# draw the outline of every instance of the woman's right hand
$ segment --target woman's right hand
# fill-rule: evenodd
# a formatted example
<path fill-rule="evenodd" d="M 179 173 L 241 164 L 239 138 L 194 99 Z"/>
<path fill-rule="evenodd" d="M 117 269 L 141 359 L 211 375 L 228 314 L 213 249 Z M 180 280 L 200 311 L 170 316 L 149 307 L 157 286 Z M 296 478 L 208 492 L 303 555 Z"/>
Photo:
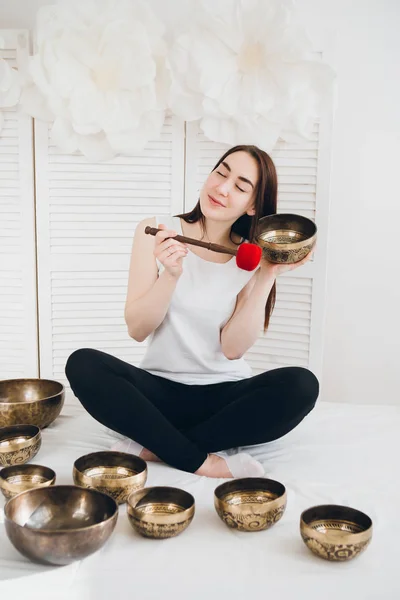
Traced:
<path fill-rule="evenodd" d="M 167 272 L 172 276 L 178 279 L 183 271 L 182 259 L 189 253 L 186 245 L 174 239 L 178 232 L 168 229 L 164 224 L 159 224 L 158 228 L 162 230 L 156 233 L 155 240 L 154 255 L 164 267 Z"/>

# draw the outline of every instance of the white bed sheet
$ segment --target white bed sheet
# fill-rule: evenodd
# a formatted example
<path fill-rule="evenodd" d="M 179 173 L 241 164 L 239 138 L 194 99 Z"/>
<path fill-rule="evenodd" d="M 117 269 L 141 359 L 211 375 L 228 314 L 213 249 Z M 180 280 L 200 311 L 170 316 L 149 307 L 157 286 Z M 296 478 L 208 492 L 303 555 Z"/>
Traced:
<path fill-rule="evenodd" d="M 314 410 L 297 429 L 276 442 L 246 449 L 264 462 L 268 477 L 282 481 L 288 490 L 288 505 L 282 520 L 271 529 L 263 532 L 244 533 L 228 529 L 219 519 L 213 506 L 213 491 L 222 480 L 210 479 L 175 470 L 161 464 L 149 463 L 148 485 L 169 485 L 183 488 L 192 493 L 196 501 L 196 514 L 191 526 L 180 536 L 163 541 L 145 539 L 134 532 L 127 519 L 125 506 L 121 506 L 117 526 L 110 540 L 100 551 L 84 560 L 65 567 L 48 567 L 34 564 L 19 554 L 9 542 L 2 521 L 0 527 L 0 597 L 15 600 L 24 598 L 90 600 L 112 599 L 118 595 L 129 598 L 173 600 L 211 600 L 221 597 L 233 600 L 250 597 L 254 600 L 276 597 L 282 600 L 346 599 L 359 600 L 400 600 L 399 551 L 400 531 L 399 521 L 400 489 L 398 461 L 400 454 L 400 407 L 347 405 L 319 402 Z M 334 503 L 352 506 L 368 513 L 374 522 L 373 540 L 366 552 L 348 563 L 331 563 L 313 556 L 304 545 L 299 534 L 299 515 L 305 508 L 322 503 Z M 108 449 L 114 438 L 78 406 L 66 406 L 57 421 L 44 431 L 42 448 L 33 462 L 50 466 L 56 471 L 58 484 L 72 484 L 72 466 L 75 459 L 89 452 Z"/>

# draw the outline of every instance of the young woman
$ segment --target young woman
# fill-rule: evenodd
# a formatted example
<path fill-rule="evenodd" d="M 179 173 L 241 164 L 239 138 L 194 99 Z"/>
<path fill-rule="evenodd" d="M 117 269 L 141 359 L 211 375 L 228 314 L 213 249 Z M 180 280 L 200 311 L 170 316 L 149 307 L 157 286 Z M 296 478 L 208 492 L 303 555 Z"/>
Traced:
<path fill-rule="evenodd" d="M 137 341 L 150 340 L 139 368 L 95 349 L 81 349 L 74 352 L 67 361 L 66 374 L 73 391 L 87 411 L 98 421 L 126 438 L 113 448 L 138 454 L 147 461 L 160 460 L 178 469 L 211 477 L 238 477 L 263 475 L 263 466 L 246 453 L 226 454 L 223 450 L 273 441 L 291 431 L 314 407 L 319 391 L 318 381 L 310 371 L 299 367 L 278 368 L 253 376 L 243 357 L 259 336 L 262 326 L 267 329 L 275 298 L 275 280 L 282 273 L 300 267 L 309 257 L 295 265 L 276 265 L 263 260 L 253 273 L 239 269 L 233 257 L 194 246 L 187 246 L 173 238 L 177 233 L 234 248 L 244 240 L 253 241 L 257 222 L 263 216 L 277 212 L 277 174 L 271 158 L 256 146 L 242 146 L 232 148 L 222 156 L 203 185 L 198 203 L 191 212 L 179 216 L 145 219 L 136 227 L 132 251 L 125 314 L 129 335 Z M 144 233 L 147 225 L 161 229 L 155 237 Z"/>

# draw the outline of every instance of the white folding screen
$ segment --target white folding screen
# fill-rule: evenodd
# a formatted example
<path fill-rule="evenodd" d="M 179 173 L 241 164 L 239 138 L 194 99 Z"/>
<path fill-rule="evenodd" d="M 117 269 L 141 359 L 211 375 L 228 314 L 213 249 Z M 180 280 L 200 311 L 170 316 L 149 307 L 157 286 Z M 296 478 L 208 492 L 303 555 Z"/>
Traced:
<path fill-rule="evenodd" d="M 38 376 L 38 359 L 36 285 L 35 235 L 33 154 L 32 143 L 32 121 L 29 117 L 18 112 L 16 108 L 1 109 L 4 117 L 4 125 L 0 133 L 0 379 Z M 0 50 L 0 58 L 6 60 L 11 67 L 22 68 L 29 54 L 29 40 L 27 31 L 15 30 L 0 30 L 0 37 L 4 41 Z"/>
<path fill-rule="evenodd" d="M 35 140 L 36 173 L 38 273 L 40 349 L 41 376 L 56 379 L 65 383 L 64 367 L 69 354 L 77 348 L 90 347 L 99 349 L 135 364 L 143 354 L 145 346 L 129 338 L 124 320 L 124 306 L 128 276 L 129 260 L 134 232 L 138 222 L 147 217 L 181 211 L 183 207 L 183 123 L 173 117 L 167 117 L 159 140 L 151 142 L 141 154 L 133 157 L 119 157 L 107 162 L 93 163 L 80 155 L 64 155 L 49 140 L 49 127 L 37 122 Z"/>
<path fill-rule="evenodd" d="M 35 168 L 34 174 L 32 120 L 11 108 L 5 111 L 5 124 L 0 139 L 0 378 L 30 376 L 53 378 L 66 383 L 64 369 L 67 358 L 75 349 L 85 347 L 98 348 L 135 364 L 139 362 L 145 347 L 129 338 L 123 316 L 131 246 L 136 224 L 149 215 L 175 213 L 189 209 L 197 202 L 199 188 L 226 146 L 207 140 L 200 132 L 197 123 L 184 124 L 174 116 L 167 117 L 160 139 L 151 142 L 143 152 L 133 157 L 119 157 L 104 163 L 93 163 L 79 155 L 65 155 L 50 143 L 48 125 L 36 121 L 34 140 Z M 316 221 L 319 231 L 318 249 L 314 260 L 300 269 L 279 278 L 276 307 L 267 334 L 261 336 L 246 356 L 256 373 L 271 368 L 288 365 L 307 366 L 321 376 L 325 295 L 325 279 L 332 110 L 328 109 L 314 129 L 313 138 L 309 141 L 294 145 L 280 141 L 271 154 L 277 167 L 279 183 L 278 211 L 302 214 Z M 0 55 L 14 66 L 22 65 L 29 53 L 27 31 L 0 31 L 5 43 Z M 36 216 L 34 193 L 36 179 Z"/>
<path fill-rule="evenodd" d="M 318 251 L 314 259 L 300 269 L 279 277 L 277 283 L 277 301 L 267 333 L 261 333 L 259 338 L 246 357 L 256 374 L 268 369 L 292 365 L 309 367 L 317 376 L 321 376 L 322 362 L 325 291 L 325 280 L 328 204 L 331 126 L 332 116 L 331 110 L 327 110 L 320 122 L 315 125 L 311 140 L 298 144 L 290 144 L 280 140 L 270 154 L 277 168 L 278 178 L 278 212 L 296 213 L 316 221 L 319 232 Z M 190 210 L 197 201 L 200 188 L 221 155 L 227 150 L 228 146 L 209 141 L 200 131 L 197 123 L 189 123 L 186 127 L 186 151 L 185 210 Z"/>

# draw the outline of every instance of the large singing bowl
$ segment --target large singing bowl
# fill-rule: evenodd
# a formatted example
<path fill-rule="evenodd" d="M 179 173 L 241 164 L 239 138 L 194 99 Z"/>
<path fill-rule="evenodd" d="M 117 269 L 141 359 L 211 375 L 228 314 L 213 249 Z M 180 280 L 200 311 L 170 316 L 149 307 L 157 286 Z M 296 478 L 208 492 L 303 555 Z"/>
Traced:
<path fill-rule="evenodd" d="M 18 424 L 31 425 L 35 425 L 41 429 L 45 428 L 53 422 L 59 415 L 64 404 L 65 390 L 63 385 L 56 381 L 44 379 L 12 379 L 0 381 L 0 426 L 6 427 Z"/>
<path fill-rule="evenodd" d="M 114 530 L 118 516 L 118 506 L 113 498 L 96 490 L 64 485 L 32 489 L 22 492 L 9 500 L 5 506 L 5 526 L 8 537 L 17 550 L 32 561 L 52 565 L 66 565 L 86 557 L 98 550 L 105 544 Z"/>

